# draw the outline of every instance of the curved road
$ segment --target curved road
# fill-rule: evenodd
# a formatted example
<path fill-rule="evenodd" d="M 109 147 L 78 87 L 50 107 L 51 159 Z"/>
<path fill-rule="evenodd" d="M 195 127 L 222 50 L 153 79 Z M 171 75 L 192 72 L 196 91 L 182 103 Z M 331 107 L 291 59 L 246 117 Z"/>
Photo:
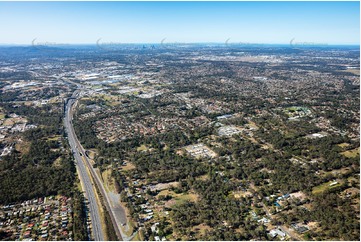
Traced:
<path fill-rule="evenodd" d="M 89 202 L 89 208 L 90 216 L 92 224 L 92 232 L 94 240 L 99 241 L 104 241 L 104 235 L 101 227 L 101 223 L 100 212 L 98 204 L 96 200 L 95 192 L 93 188 L 93 185 L 82 160 L 82 158 L 78 150 L 76 145 L 74 131 L 72 127 L 71 120 L 71 108 L 75 101 L 75 99 L 68 99 L 65 109 L 65 122 L 64 122 L 68 137 L 68 140 L 75 159 L 76 165 L 78 169 L 80 178 L 82 181 L 85 191 L 85 196 Z M 74 92 L 73 97 L 75 93 Z"/>
<path fill-rule="evenodd" d="M 86 173 L 86 168 L 88 168 L 94 181 L 96 184 L 103 198 L 104 204 L 108 211 L 117 236 L 119 240 L 127 239 L 126 235 L 122 233 L 121 229 L 121 225 L 127 223 L 125 212 L 119 202 L 120 198 L 118 194 L 116 201 L 112 200 L 107 193 L 101 180 L 90 163 L 86 156 L 85 151 L 80 143 L 77 138 L 71 122 L 72 117 L 72 113 L 71 106 L 75 103 L 79 93 L 79 89 L 73 93 L 73 94 L 71 99 L 68 99 L 65 110 L 65 123 L 66 129 L 68 133 L 69 143 L 72 149 L 80 171 L 80 176 L 83 177 L 85 176 L 87 180 L 91 181 L 87 172 Z M 92 221 L 98 221 L 96 222 L 92 222 L 93 226 L 97 226 L 96 231 L 93 227 L 93 232 L 95 240 L 104 240 L 102 232 L 100 222 L 99 209 L 96 203 L 96 199 L 94 195 L 94 190 L 90 189 L 88 196 L 89 201 L 93 200 L 96 206 L 96 208 L 94 205 L 90 212 Z M 93 188 L 93 184 L 90 182 L 84 182 L 86 187 Z M 80 88 L 79 84 L 77 88 Z"/>

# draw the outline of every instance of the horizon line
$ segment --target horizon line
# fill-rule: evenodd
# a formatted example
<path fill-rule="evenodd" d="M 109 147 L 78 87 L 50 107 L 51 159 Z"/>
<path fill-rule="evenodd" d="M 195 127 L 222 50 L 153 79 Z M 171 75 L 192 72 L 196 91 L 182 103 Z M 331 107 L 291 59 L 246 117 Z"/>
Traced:
<path fill-rule="evenodd" d="M 240 45 L 244 46 L 265 45 L 288 45 L 301 47 L 324 46 L 360 46 L 360 43 L 333 43 L 331 44 L 327 43 L 307 42 L 309 41 L 291 43 L 293 42 L 283 43 L 263 43 L 241 42 L 228 42 L 230 43 L 224 42 L 169 42 L 165 43 L 159 42 L 126 42 L 122 43 L 118 42 L 113 42 L 109 42 L 99 43 L 90 42 L 92 43 L 64 43 L 46 42 L 42 42 L 38 44 L 28 43 L 0 43 L 0 46 L 16 46 L 41 47 L 64 46 L 86 45 L 103 46 L 110 46 L 133 45 L 162 45 L 166 46 L 173 45 L 171 46 L 190 45 L 197 45 L 202 44 L 204 45 L 211 44 L 235 46 L 240 46 Z"/>

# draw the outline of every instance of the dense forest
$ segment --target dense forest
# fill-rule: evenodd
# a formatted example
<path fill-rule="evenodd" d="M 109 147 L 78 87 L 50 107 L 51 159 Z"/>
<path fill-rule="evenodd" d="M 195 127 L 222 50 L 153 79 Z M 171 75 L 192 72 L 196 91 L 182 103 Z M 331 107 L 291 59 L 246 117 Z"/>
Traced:
<path fill-rule="evenodd" d="M 9 155 L 4 157 L 0 165 L 0 203 L 5 204 L 27 200 L 36 197 L 53 195 L 58 194 L 69 195 L 71 194 L 75 176 L 75 167 L 72 158 L 68 152 L 64 152 L 64 147 L 67 147 L 66 140 L 61 137 L 59 142 L 48 138 L 63 134 L 62 125 L 62 113 L 58 111 L 49 105 L 41 108 L 35 108 L 23 106 L 15 106 L 8 104 L 2 106 L 10 113 L 15 113 L 27 117 L 30 123 L 43 126 L 42 128 L 36 128 L 25 131 L 23 135 L 24 141 L 29 144 L 28 152 L 21 152 L 16 150 Z M 56 160 L 60 161 L 60 165 L 53 165 Z"/>

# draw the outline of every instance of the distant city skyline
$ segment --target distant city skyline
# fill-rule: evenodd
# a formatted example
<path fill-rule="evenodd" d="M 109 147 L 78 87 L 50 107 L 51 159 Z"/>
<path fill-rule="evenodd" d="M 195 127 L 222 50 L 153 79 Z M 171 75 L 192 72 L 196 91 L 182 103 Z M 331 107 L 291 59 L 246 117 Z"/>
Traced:
<path fill-rule="evenodd" d="M 265 44 L 323 45 L 360 45 L 360 2 L 352 2 L 0 2 L 0 44 L 20 44 L 24 45 L 39 44 L 91 44 L 152 43 L 220 43 Z"/>

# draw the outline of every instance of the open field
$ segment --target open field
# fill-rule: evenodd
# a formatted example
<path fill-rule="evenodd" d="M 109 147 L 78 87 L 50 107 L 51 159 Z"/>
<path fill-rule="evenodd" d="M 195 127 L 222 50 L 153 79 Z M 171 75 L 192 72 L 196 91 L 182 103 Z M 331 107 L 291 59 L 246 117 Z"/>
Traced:
<path fill-rule="evenodd" d="M 131 241 L 142 241 L 145 239 L 139 234 L 142 233 L 138 231 L 134 237 L 133 237 Z"/>
<path fill-rule="evenodd" d="M 253 129 L 257 130 L 258 128 L 258 127 L 255 122 L 254 122 L 250 120 L 248 120 L 248 124 L 245 125 L 248 126 Z"/>
<path fill-rule="evenodd" d="M 345 148 L 349 146 L 351 144 L 347 143 L 341 143 L 336 146 L 338 146 L 342 148 Z"/>
<path fill-rule="evenodd" d="M 151 187 L 151 190 L 159 190 L 157 191 L 168 189 L 172 187 L 177 187 L 179 186 L 179 182 L 170 182 L 168 183 L 159 183 Z"/>
<path fill-rule="evenodd" d="M 95 149 L 88 149 L 87 152 L 88 157 L 93 160 L 94 160 L 97 154 L 97 150 Z"/>
<path fill-rule="evenodd" d="M 197 194 L 193 193 L 182 193 L 178 194 L 172 191 L 168 190 L 163 190 L 157 195 L 158 199 L 160 195 L 166 196 L 168 195 L 172 197 L 172 199 L 166 202 L 165 205 L 166 207 L 170 207 L 174 205 L 179 205 L 187 201 L 189 201 L 194 202 L 198 200 L 198 198 Z"/>
<path fill-rule="evenodd" d="M 248 191 L 236 191 L 238 192 L 233 192 L 232 195 L 235 196 L 233 197 L 238 199 L 242 197 L 246 197 L 252 195 L 252 193 Z"/>
<path fill-rule="evenodd" d="M 347 157 L 348 158 L 354 158 L 358 156 L 359 154 L 360 156 L 360 149 L 359 147 L 351 150 L 349 150 L 345 151 L 341 153 L 343 155 Z"/>
<path fill-rule="evenodd" d="M 198 197 L 197 195 L 193 193 L 188 193 L 190 194 L 183 194 L 175 198 L 176 204 L 177 205 L 179 205 L 186 202 L 186 201 L 190 201 L 193 202 L 197 201 Z"/>
<path fill-rule="evenodd" d="M 323 192 L 327 190 L 328 189 L 338 187 L 342 185 L 339 183 L 338 183 L 334 185 L 330 186 L 333 182 L 334 181 L 330 181 L 326 183 L 324 183 L 322 184 L 313 188 L 312 191 L 313 194 L 318 194 Z"/>
<path fill-rule="evenodd" d="M 60 135 L 56 135 L 51 137 L 50 137 L 46 140 L 51 141 L 57 141 L 62 137 Z"/>
<path fill-rule="evenodd" d="M 53 165 L 54 167 L 58 167 L 58 168 L 62 166 L 62 159 L 63 158 L 59 157 L 54 161 Z"/>
<path fill-rule="evenodd" d="M 198 225 L 193 227 L 192 229 L 193 231 L 197 231 L 202 234 L 204 235 L 207 229 L 209 232 L 211 229 L 211 227 L 205 224 L 200 224 Z"/>
<path fill-rule="evenodd" d="M 360 75 L 360 70 L 358 69 L 347 69 L 349 70 L 344 70 L 342 71 L 352 73 L 356 75 Z"/>
<path fill-rule="evenodd" d="M 207 174 L 205 175 L 204 175 L 196 177 L 196 180 L 200 180 L 204 181 L 208 179 L 209 179 L 209 175 Z"/>
<path fill-rule="evenodd" d="M 21 153 L 24 154 L 28 153 L 30 148 L 31 143 L 27 141 L 22 140 L 22 141 L 15 144 L 15 149 Z"/>
<path fill-rule="evenodd" d="M 309 108 L 305 107 L 292 106 L 292 107 L 285 108 L 283 111 L 288 117 L 293 118 L 299 118 L 311 114 L 311 110 Z"/>
<path fill-rule="evenodd" d="M 132 170 L 136 168 L 134 164 L 130 162 L 126 162 L 126 164 L 124 165 L 122 165 L 121 169 L 125 171 L 127 171 Z"/>
<path fill-rule="evenodd" d="M 6 120 L 5 118 L 3 125 L 6 126 L 10 126 L 15 124 L 16 123 L 13 118 L 7 118 Z"/>
<path fill-rule="evenodd" d="M 108 169 L 104 170 L 104 171 L 101 176 L 102 177 L 104 186 L 107 191 L 115 192 L 116 190 L 114 184 L 113 177 L 111 175 L 111 169 Z"/>
<path fill-rule="evenodd" d="M 140 151 L 147 151 L 148 149 L 148 147 L 143 144 L 144 145 L 139 146 L 137 149 L 138 153 Z"/>

